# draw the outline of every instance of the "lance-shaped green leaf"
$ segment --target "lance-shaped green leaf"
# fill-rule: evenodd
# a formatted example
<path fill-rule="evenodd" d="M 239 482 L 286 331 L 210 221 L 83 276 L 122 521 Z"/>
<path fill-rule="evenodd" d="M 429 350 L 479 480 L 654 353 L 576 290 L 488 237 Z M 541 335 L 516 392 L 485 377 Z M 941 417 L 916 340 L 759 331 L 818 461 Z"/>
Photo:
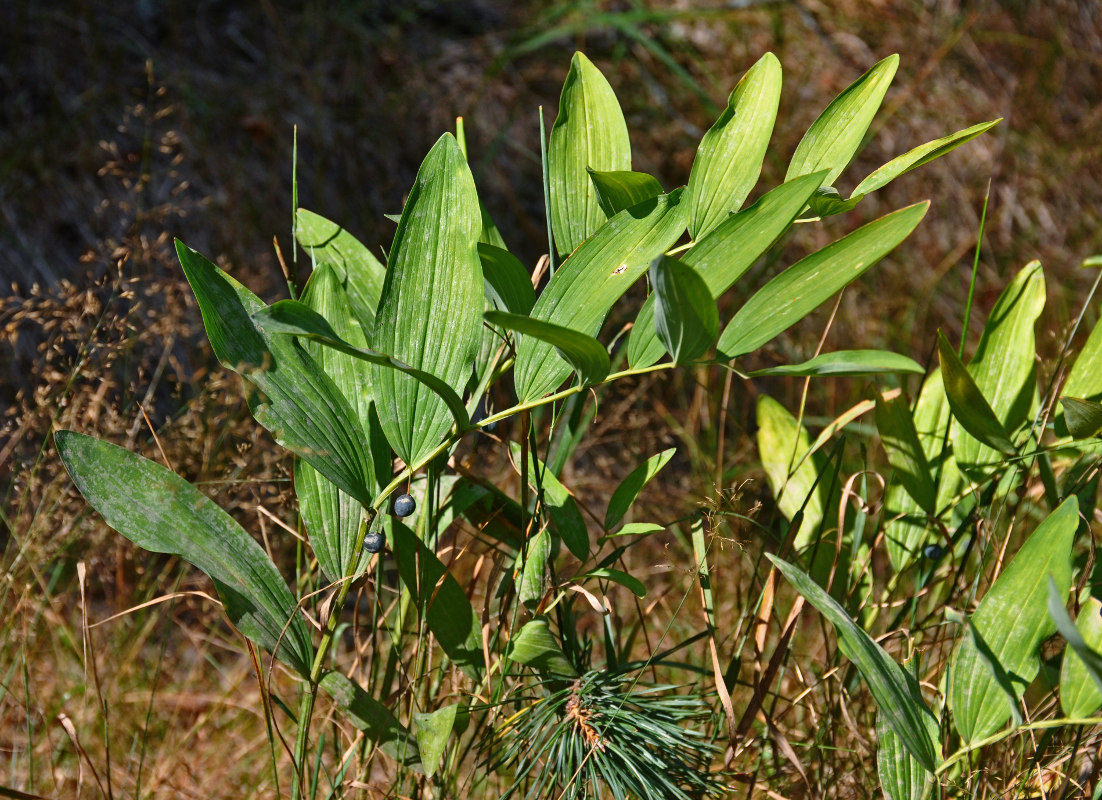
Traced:
<path fill-rule="evenodd" d="M 874 350 L 844 350 L 824 353 L 809 360 L 798 364 L 777 366 L 753 371 L 748 374 L 752 377 L 779 375 L 802 377 L 849 377 L 882 374 L 920 374 L 925 371 L 917 362 L 905 356 L 888 351 Z"/>
<path fill-rule="evenodd" d="M 551 554 L 551 535 L 544 529 L 529 538 L 523 551 L 518 555 L 517 596 L 520 602 L 532 609 L 544 596 L 544 583 L 548 560 Z"/>
<path fill-rule="evenodd" d="M 921 697 L 917 681 L 898 664 L 863 630 L 855 623 L 835 600 L 806 574 L 793 565 L 767 553 L 768 557 L 789 582 L 834 626 L 841 652 L 851 660 L 867 683 L 885 724 L 896 734 L 906 749 L 924 769 L 933 773 L 941 759 L 936 733 L 938 723 Z"/>
<path fill-rule="evenodd" d="M 313 658 L 311 637 L 294 598 L 273 562 L 259 545 L 223 509 L 174 472 L 125 449 L 82 434 L 59 430 L 53 437 L 61 459 L 81 494 L 112 528 L 144 550 L 179 556 L 212 578 L 229 619 L 250 641 L 273 653 L 301 675 L 309 675 Z"/>
<path fill-rule="evenodd" d="M 863 226 L 833 243 L 805 257 L 771 280 L 742 306 L 721 334 L 716 349 L 730 359 L 752 352 L 797 322 L 885 256 L 913 231 L 928 210 L 929 202 L 922 202 L 896 211 Z"/>
<path fill-rule="evenodd" d="M 1071 718 L 1082 718 L 1092 714 L 1102 705 L 1102 612 L 1102 602 L 1093 597 L 1088 597 L 1081 607 L 1077 622 L 1073 624 L 1065 608 L 1058 589 L 1050 580 L 1048 604 L 1050 613 L 1059 631 L 1068 643 L 1068 647 L 1064 654 L 1060 680 L 1060 703 L 1065 715 Z"/>
<path fill-rule="evenodd" d="M 685 220 L 681 189 L 619 212 L 560 265 L 533 307 L 531 317 L 576 330 L 589 336 L 596 336 L 611 307 L 642 274 L 656 256 L 666 251 L 684 232 Z M 532 337 L 525 337 L 518 347 L 514 378 L 519 402 L 528 402 L 539 398 L 559 385 L 571 373 L 571 368 L 555 351 L 553 345 Z"/>
<path fill-rule="evenodd" d="M 431 778 L 439 767 L 454 726 L 459 704 L 449 704 L 429 713 L 413 712 L 413 723 L 425 776 Z"/>
<path fill-rule="evenodd" d="M 1074 439 L 1085 439 L 1095 437 L 1102 433 L 1102 404 L 1080 398 L 1061 396 L 1060 401 L 1064 411 L 1064 420 L 1068 431 Z"/>
<path fill-rule="evenodd" d="M 605 530 L 609 530 L 621 520 L 649 481 L 667 464 L 676 452 L 676 448 L 669 448 L 650 457 L 625 477 L 612 494 L 606 513 L 604 524 Z"/>
<path fill-rule="evenodd" d="M 661 195 L 664 191 L 657 179 L 647 173 L 630 171 L 598 171 L 588 168 L 588 173 L 593 184 L 600 207 L 606 216 L 610 218 L 620 211 Z"/>
<path fill-rule="evenodd" d="M 569 254 L 605 223 L 606 216 L 599 203 L 587 170 L 608 171 L 631 171 L 630 143 L 626 123 L 614 92 L 601 72 L 581 52 L 575 52 L 561 93 L 558 114 L 551 132 L 548 150 L 551 225 L 556 248 L 561 255 Z"/>
<path fill-rule="evenodd" d="M 796 149 L 786 175 L 786 180 L 826 168 L 830 171 L 824 183 L 831 185 L 849 163 L 858 150 L 896 72 L 899 56 L 893 54 L 878 63 L 834 99 L 810 127 Z"/>
<path fill-rule="evenodd" d="M 743 77 L 729 96 L 727 106 L 702 139 L 696 154 L 687 186 L 689 201 L 689 232 L 694 241 L 702 237 L 740 208 L 757 181 L 776 118 L 781 88 L 782 74 L 780 63 L 772 53 L 766 53 Z"/>
<path fill-rule="evenodd" d="M 331 671 L 325 673 L 319 681 L 319 686 L 326 691 L 345 713 L 352 724 L 366 735 L 367 741 L 377 743 L 381 750 L 397 762 L 407 767 L 416 768 L 421 762 L 416 742 L 407 729 L 400 724 L 389 709 L 341 673 Z"/>
<path fill-rule="evenodd" d="M 799 178 L 775 188 L 747 208 L 727 218 L 698 242 L 682 257 L 682 261 L 696 271 L 706 283 L 713 299 L 717 299 L 733 285 L 777 240 L 792 224 L 826 173 L 821 172 Z M 628 344 L 628 358 L 632 368 L 642 368 L 658 362 L 665 351 L 654 326 L 654 308 L 656 299 L 653 293 L 643 305 L 631 331 Z"/>
<path fill-rule="evenodd" d="M 902 741 L 889 725 L 887 717 L 883 712 L 877 711 L 877 754 L 878 774 L 882 789 L 889 800 L 925 800 L 927 788 L 934 777 L 906 748 Z M 937 742 L 938 730 L 935 723 L 930 730 L 931 740 Z M 927 721 L 932 722 L 932 716 Z"/>
<path fill-rule="evenodd" d="M 994 120 L 978 124 L 919 146 L 885 164 L 866 177 L 854 190 L 851 197 L 863 196 L 879 189 L 905 173 L 922 166 L 948 153 L 982 134 L 1002 121 L 1002 117 Z"/>
<path fill-rule="evenodd" d="M 588 578 L 592 579 L 607 580 L 620 585 L 626 588 L 638 597 L 645 597 L 646 589 L 643 583 L 633 576 L 620 570 L 605 568 L 597 568 L 575 576 L 574 580 L 578 581 Z"/>
<path fill-rule="evenodd" d="M 271 432 L 277 442 L 303 458 L 329 480 L 364 505 L 372 504 L 370 455 L 364 445 L 362 431 L 357 434 L 357 413 L 333 382 L 303 348 L 289 338 L 270 335 L 251 316 L 266 306 L 250 291 L 197 252 L 176 241 L 177 254 L 200 307 L 204 325 L 214 353 L 224 367 L 235 371 L 256 389 L 247 398 L 256 420 Z"/>
<path fill-rule="evenodd" d="M 553 346 L 578 374 L 580 381 L 587 386 L 604 381 L 611 369 L 610 358 L 603 346 L 593 337 L 564 326 L 521 315 L 497 311 L 487 311 L 484 316 L 488 322 L 516 332 Z"/>
<path fill-rule="evenodd" d="M 431 549 L 401 522 L 394 521 L 392 547 L 401 581 L 410 593 L 429 630 L 435 635 L 444 651 L 460 669 L 476 680 L 484 667 L 480 625 L 469 600 L 459 584 Z"/>
<path fill-rule="evenodd" d="M 1102 399 L 1102 324 L 1096 324 L 1072 366 L 1067 379 L 1061 390 L 1062 395 L 1086 400 L 1095 401 Z M 1062 408 L 1058 408 L 1055 423 L 1057 435 L 1066 435 L 1067 429 Z"/>
<path fill-rule="evenodd" d="M 1008 677 L 1015 692 L 1019 697 L 1039 671 L 1038 648 L 1056 629 L 1047 609 L 1047 582 L 1050 574 L 1056 583 L 1061 605 L 1066 602 L 1071 576 L 1070 554 L 1079 519 L 1077 499 L 1073 496 L 1066 500 L 1037 527 L 989 590 L 970 619 L 991 654 Z M 947 698 L 958 731 L 965 744 L 973 743 L 995 732 L 1011 717 L 1011 710 L 995 676 L 987 669 L 972 637 L 963 637 L 949 663 Z"/>
<path fill-rule="evenodd" d="M 298 243 L 310 254 L 315 266 L 326 265 L 333 269 L 348 292 L 351 307 L 366 336 L 373 330 L 375 314 L 385 277 L 385 267 L 361 242 L 341 226 L 311 211 L 299 209 L 296 215 L 296 235 Z"/>
<path fill-rule="evenodd" d="M 822 218 L 847 212 L 856 207 L 864 197 L 864 194 L 854 195 L 847 199 L 843 199 L 836 188 L 828 186 L 816 190 L 809 202 L 812 212 L 818 217 Z"/>
<path fill-rule="evenodd" d="M 447 133 L 440 138 L 423 161 L 405 206 L 394 238 L 372 338 L 373 346 L 410 366 L 436 376 L 458 394 L 462 392 L 470 376 L 479 343 L 484 297 L 483 275 L 477 246 L 481 228 L 478 199 L 471 173 L 455 139 Z M 371 366 L 372 382 L 381 425 L 397 454 L 411 465 L 438 445 L 455 417 L 454 410 L 422 381 L 376 362 Z"/>
<path fill-rule="evenodd" d="M 577 674 L 552 634 L 546 617 L 538 616 L 524 625 L 518 633 L 510 640 L 507 653 L 510 660 L 529 666 L 538 671 L 547 674 L 571 676 Z"/>
<path fill-rule="evenodd" d="M 1043 271 L 1039 262 L 1035 261 L 1022 268 L 1008 287 L 1002 292 L 988 318 L 975 353 L 968 365 L 968 372 L 1004 430 L 1010 433 L 1030 419 L 1036 379 L 1036 347 L 1034 327 L 1045 303 L 1045 284 Z M 997 453 L 985 447 L 978 437 L 965 435 L 960 428 L 967 430 L 962 420 L 951 432 L 956 462 L 967 471 L 1001 460 Z"/>
<path fill-rule="evenodd" d="M 561 538 L 571 552 L 580 560 L 584 561 L 589 556 L 590 544 L 588 531 L 585 521 L 574 497 L 552 472 L 529 450 L 528 479 L 532 488 L 538 490 L 542 487 L 543 495 L 543 505 L 551 520 L 552 528 Z M 510 448 L 514 462 L 518 462 L 522 456 L 522 449 L 519 442 L 510 442 Z"/>
<path fill-rule="evenodd" d="M 375 365 L 403 373 L 424 386 L 438 397 L 451 416 L 459 430 L 465 430 L 470 425 L 465 408 L 458 395 L 450 386 L 435 375 L 409 365 L 390 355 L 368 348 L 357 347 L 341 339 L 324 318 L 299 301 L 283 300 L 272 305 L 258 309 L 253 318 L 262 329 L 273 335 L 286 335 L 302 337 L 319 343 Z"/>
<path fill-rule="evenodd" d="M 949 343 L 939 330 L 938 337 L 938 350 L 946 395 L 954 418 L 964 430 L 977 440 L 1007 455 L 1014 455 L 1016 450 L 1009 436 L 987 401 Z"/>
<path fill-rule="evenodd" d="M 700 356 L 712 345 L 718 333 L 718 310 L 707 284 L 690 266 L 676 259 L 661 255 L 652 264 L 650 270 L 654 287 L 655 301 L 655 326 L 659 338 L 676 363 L 684 363 Z"/>
<path fill-rule="evenodd" d="M 919 506 L 930 515 L 936 513 L 936 488 L 931 470 L 915 428 L 910 409 L 902 395 L 888 401 L 879 393 L 876 399 L 876 421 L 881 439 L 896 477 Z"/>
<path fill-rule="evenodd" d="M 795 538 L 795 546 L 798 551 L 810 543 L 822 520 L 827 501 L 825 483 L 815 483 L 822 465 L 815 455 L 804 458 L 810 448 L 810 439 L 806 429 L 778 402 L 763 393 L 757 400 L 757 443 L 764 471 L 780 512 L 790 521 L 802 510 L 802 520 Z"/>
<path fill-rule="evenodd" d="M 480 242 L 478 249 L 483 271 L 485 293 L 487 298 L 496 309 L 516 314 L 529 315 L 535 302 L 535 293 L 530 277 L 521 262 L 507 250 Z"/>

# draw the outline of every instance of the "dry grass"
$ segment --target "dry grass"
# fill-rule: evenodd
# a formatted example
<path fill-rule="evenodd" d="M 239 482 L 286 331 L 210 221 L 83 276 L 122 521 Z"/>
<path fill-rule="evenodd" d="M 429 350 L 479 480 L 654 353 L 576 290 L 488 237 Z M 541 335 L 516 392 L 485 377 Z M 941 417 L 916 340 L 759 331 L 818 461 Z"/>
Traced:
<path fill-rule="evenodd" d="M 920 357 L 934 327 L 958 330 L 984 183 L 994 180 L 978 302 L 986 310 L 1008 276 L 1029 258 L 1041 257 L 1049 274 L 1048 351 L 1052 352 L 1090 277 L 1074 272 L 1080 258 L 1102 249 L 1102 141 L 1098 136 L 1102 22 L 1090 0 L 999 4 L 864 2 L 757 4 L 735 11 L 686 3 L 653 3 L 639 26 L 658 50 L 611 26 L 596 13 L 627 9 L 607 2 L 553 20 L 541 3 L 419 3 L 406 10 L 365 0 L 322 12 L 273 1 L 253 7 L 91 3 L 49 9 L 17 1 L 0 13 L 14 36 L 0 65 L 0 262 L 4 417 L 0 434 L 4 558 L 0 597 L 0 783 L 57 797 L 113 795 L 222 797 L 271 795 L 270 755 L 253 664 L 212 604 L 193 593 L 210 587 L 184 564 L 136 552 L 90 513 L 70 485 L 48 443 L 53 426 L 87 431 L 173 465 L 293 565 L 293 550 L 257 507 L 292 521 L 285 456 L 249 420 L 236 379 L 218 368 L 206 347 L 193 299 L 171 254 L 170 235 L 217 254 L 265 298 L 281 291 L 269 237 L 285 238 L 290 212 L 290 124 L 300 124 L 300 201 L 380 244 L 392 234 L 381 214 L 396 210 L 424 151 L 457 114 L 465 114 L 478 183 L 509 244 L 530 264 L 544 239 L 535 110 L 541 102 L 551 118 L 570 48 L 582 47 L 606 69 L 624 104 L 640 169 L 656 172 L 668 187 L 685 182 L 696 142 L 712 116 L 689 83 L 672 76 L 658 54 L 666 51 L 716 103 L 761 52 L 774 49 L 785 67 L 786 90 L 763 186 L 780 180 L 788 152 L 827 100 L 877 57 L 900 51 L 902 67 L 873 138 L 852 169 L 857 178 L 904 149 L 983 119 L 1007 117 L 993 134 L 897 183 L 857 212 L 787 246 L 786 261 L 886 209 L 929 195 L 934 207 L 915 237 L 843 297 L 829 340 L 834 346 L 891 346 Z M 748 709 L 777 652 L 775 683 L 733 758 L 738 780 L 755 797 L 877 797 L 871 703 L 818 624 L 804 623 L 790 642 L 781 632 L 793 599 L 782 590 L 758 640 L 753 613 L 764 591 L 760 536 L 748 522 L 725 531 L 713 551 L 726 658 L 745 642 L 731 669 L 736 709 Z M 727 410 L 720 409 L 724 377 L 705 372 L 676 378 L 647 378 L 614 387 L 566 479 L 594 510 L 633 463 L 676 440 L 681 451 L 637 513 L 670 519 L 757 474 L 752 440 L 754 387 L 735 385 Z M 695 585 L 691 551 L 673 537 L 632 555 L 654 581 L 649 618 L 666 620 Z M 1027 758 L 1010 751 L 975 764 L 981 796 L 998 796 L 1036 777 Z M 809 403 L 813 414 L 830 418 L 859 398 L 862 383 L 841 380 L 817 387 Z M 761 357 L 785 362 L 808 356 L 826 323 L 820 314 Z M 758 480 L 725 506 L 746 513 L 769 497 Z M 563 21 L 577 26 L 541 48 L 522 52 L 534 36 Z M 762 387 L 794 408 L 802 385 L 777 381 Z M 933 672 L 943 660 L 937 631 L 911 630 L 934 641 L 925 657 Z M 690 605 L 674 634 L 698 631 L 702 612 Z M 1051 741 L 1043 762 L 1061 768 L 1068 742 Z M 104 621 L 171 592 L 175 599 Z M 388 790 L 384 775 L 365 777 L 380 795 Z M 88 569 L 83 595 L 77 565 Z"/>

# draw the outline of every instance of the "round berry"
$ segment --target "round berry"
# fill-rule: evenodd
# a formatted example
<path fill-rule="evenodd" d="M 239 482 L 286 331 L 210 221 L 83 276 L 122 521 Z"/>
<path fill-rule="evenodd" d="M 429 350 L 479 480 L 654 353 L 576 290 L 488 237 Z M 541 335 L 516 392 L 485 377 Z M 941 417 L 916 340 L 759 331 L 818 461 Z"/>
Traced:
<path fill-rule="evenodd" d="M 939 560 L 944 554 L 943 548 L 936 544 L 931 544 L 924 547 L 923 554 L 926 559 L 933 561 Z"/>
<path fill-rule="evenodd" d="M 377 553 L 383 550 L 386 540 L 384 534 L 377 532 L 370 532 L 365 536 L 363 546 L 365 551 L 369 553 Z"/>
<path fill-rule="evenodd" d="M 409 493 L 400 495 L 396 498 L 393 504 L 393 514 L 400 518 L 407 517 L 414 513 L 416 507 L 416 503 L 413 497 Z"/>

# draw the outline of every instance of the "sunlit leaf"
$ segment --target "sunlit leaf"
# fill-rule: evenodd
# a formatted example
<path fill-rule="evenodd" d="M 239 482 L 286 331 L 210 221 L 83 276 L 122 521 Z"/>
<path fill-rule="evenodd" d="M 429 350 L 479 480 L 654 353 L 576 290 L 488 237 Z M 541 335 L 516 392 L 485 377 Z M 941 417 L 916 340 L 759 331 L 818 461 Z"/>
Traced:
<path fill-rule="evenodd" d="M 596 193 L 598 202 L 605 215 L 610 218 L 620 211 L 663 194 L 662 186 L 655 177 L 643 172 L 623 171 L 601 172 L 589 168 L 588 172 Z"/>
<path fill-rule="evenodd" d="M 772 375 L 783 375 L 803 377 L 819 377 L 826 376 L 843 377 L 862 376 L 878 374 L 920 374 L 924 371 L 922 367 L 910 358 L 889 351 L 871 350 L 845 350 L 825 353 L 799 364 L 777 366 L 753 371 L 748 374 L 752 377 Z"/>
<path fill-rule="evenodd" d="M 757 401 L 757 443 L 764 471 L 778 508 L 787 520 L 793 520 L 802 510 L 802 520 L 795 539 L 795 546 L 798 551 L 810 543 L 822 520 L 827 500 L 824 482 L 815 483 L 822 465 L 815 456 L 804 458 L 810 448 L 810 438 L 805 428 L 779 403 L 763 393 Z"/>
<path fill-rule="evenodd" d="M 1102 619 L 1102 602 L 1093 597 L 1088 597 L 1081 607 L 1077 622 L 1073 624 L 1063 604 L 1059 590 L 1050 580 L 1048 604 L 1049 611 L 1059 631 L 1068 643 L 1063 659 L 1060 681 L 1060 704 L 1066 716 L 1073 718 L 1082 718 L 1092 714 L 1102 705 Z"/>
<path fill-rule="evenodd" d="M 610 499 L 605 518 L 604 526 L 607 531 L 614 526 L 622 519 L 647 483 L 655 477 L 670 460 L 676 452 L 676 448 L 670 448 L 652 456 L 633 470 L 617 487 Z"/>

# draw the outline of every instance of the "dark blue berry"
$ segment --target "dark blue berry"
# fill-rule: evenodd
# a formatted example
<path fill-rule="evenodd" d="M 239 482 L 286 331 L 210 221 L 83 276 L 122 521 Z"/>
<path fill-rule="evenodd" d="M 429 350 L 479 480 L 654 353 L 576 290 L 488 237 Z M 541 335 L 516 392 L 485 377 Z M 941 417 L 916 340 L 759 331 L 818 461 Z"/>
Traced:
<path fill-rule="evenodd" d="M 365 536 L 363 546 L 365 551 L 369 553 L 377 553 L 383 550 L 386 540 L 384 534 L 377 532 L 370 532 Z"/>
<path fill-rule="evenodd" d="M 924 547 L 923 554 L 926 559 L 933 561 L 939 560 L 944 554 L 943 548 L 936 544 L 931 544 Z"/>
<path fill-rule="evenodd" d="M 400 518 L 408 517 L 416 510 L 416 503 L 413 497 L 409 493 L 400 495 L 396 498 L 393 504 L 393 514 Z"/>

